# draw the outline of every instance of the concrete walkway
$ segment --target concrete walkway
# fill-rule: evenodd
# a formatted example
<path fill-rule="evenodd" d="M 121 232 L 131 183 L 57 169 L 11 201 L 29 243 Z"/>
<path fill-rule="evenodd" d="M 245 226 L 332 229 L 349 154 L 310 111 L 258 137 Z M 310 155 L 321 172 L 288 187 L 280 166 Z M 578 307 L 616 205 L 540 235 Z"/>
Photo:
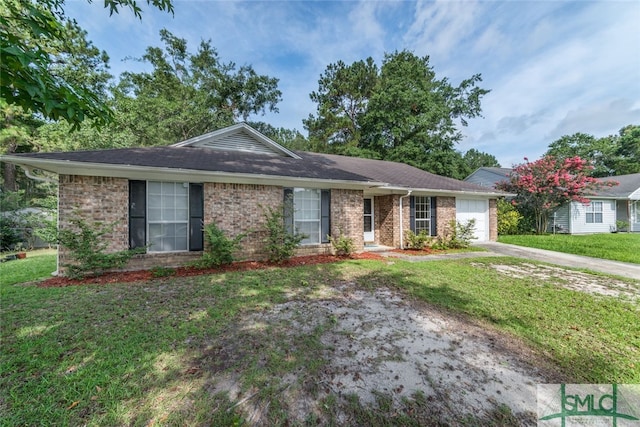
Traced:
<path fill-rule="evenodd" d="M 411 262 L 429 261 L 449 259 L 494 256 L 508 256 L 527 259 L 575 268 L 587 269 L 592 271 L 616 275 L 640 281 L 640 265 L 628 263 L 601 259 L 552 251 L 495 242 L 482 242 L 472 244 L 487 250 L 489 252 L 467 252 L 452 254 L 417 256 L 402 255 L 398 252 L 379 252 L 384 256 L 399 258 Z"/>
<path fill-rule="evenodd" d="M 587 269 L 593 271 L 616 275 L 633 279 L 640 280 L 640 265 L 635 264 L 601 259 L 546 250 L 519 246 L 495 242 L 481 242 L 473 245 L 484 248 L 495 254 L 529 259 L 569 267 Z"/>

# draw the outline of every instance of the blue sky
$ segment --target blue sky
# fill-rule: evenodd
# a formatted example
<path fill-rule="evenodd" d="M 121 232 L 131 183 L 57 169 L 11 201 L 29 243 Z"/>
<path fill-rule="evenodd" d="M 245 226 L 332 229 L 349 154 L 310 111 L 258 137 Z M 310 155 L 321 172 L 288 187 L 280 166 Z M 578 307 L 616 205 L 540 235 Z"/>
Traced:
<path fill-rule="evenodd" d="M 255 118 L 279 127 L 296 128 L 305 133 L 301 121 L 317 108 L 309 98 L 326 66 L 339 60 L 349 63 L 371 56 L 379 65 L 385 52 L 407 49 L 420 56 L 428 55 L 438 78 L 448 78 L 453 85 L 478 73 L 482 75 L 481 87 L 492 90 L 482 102 L 483 118 L 471 120 L 462 130 L 465 137 L 457 148 L 462 151 L 474 148 L 495 155 L 504 167 L 540 157 L 551 142 L 564 135 L 582 132 L 600 137 L 616 133 L 627 124 L 640 124 L 640 1 L 634 1 L 347 1 L 207 1 L 174 0 L 175 16 L 149 8 L 144 0 L 137 0 L 143 8 L 143 20 L 138 20 L 128 10 L 110 17 L 100 1 L 71 0 L 66 3 L 67 15 L 77 20 L 97 47 L 107 51 L 111 59 L 111 72 L 117 76 L 123 71 L 141 71 L 145 65 L 124 58 L 143 56 L 146 46 L 160 46 L 159 31 L 163 28 L 188 41 L 190 51 L 194 53 L 200 40 L 210 40 L 224 62 L 252 65 L 257 72 L 278 78 L 283 99 L 278 105 L 280 112 Z"/>

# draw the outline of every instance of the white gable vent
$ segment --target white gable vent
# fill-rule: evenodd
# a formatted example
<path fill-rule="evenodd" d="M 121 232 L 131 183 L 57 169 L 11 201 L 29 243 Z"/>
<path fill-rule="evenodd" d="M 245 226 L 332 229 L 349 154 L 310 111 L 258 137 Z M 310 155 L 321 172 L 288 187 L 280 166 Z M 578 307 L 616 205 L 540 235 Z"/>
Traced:
<path fill-rule="evenodd" d="M 298 155 L 283 147 L 259 132 L 244 123 L 241 123 L 225 128 L 172 145 L 178 147 L 183 147 L 188 146 L 225 151 L 232 151 L 247 152 L 271 156 L 278 156 L 291 157 L 301 159 Z"/>

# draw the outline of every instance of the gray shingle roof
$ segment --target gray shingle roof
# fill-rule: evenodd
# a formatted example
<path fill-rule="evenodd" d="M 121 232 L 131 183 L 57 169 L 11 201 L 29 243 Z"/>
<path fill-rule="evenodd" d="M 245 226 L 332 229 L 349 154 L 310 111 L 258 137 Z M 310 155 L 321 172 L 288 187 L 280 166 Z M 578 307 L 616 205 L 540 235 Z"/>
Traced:
<path fill-rule="evenodd" d="M 483 187 L 494 188 L 498 182 L 507 180 L 507 176 L 512 172 L 512 168 L 484 167 L 480 167 L 465 179 L 465 181 L 483 186 Z"/>
<path fill-rule="evenodd" d="M 140 167 L 164 168 L 228 173 L 233 174 L 247 174 L 327 180 L 339 180 L 359 182 L 383 182 L 392 187 L 486 193 L 493 191 L 475 184 L 436 175 L 402 163 L 325 154 L 305 152 L 296 152 L 301 158 L 265 156 L 260 154 L 234 151 L 222 151 L 190 146 L 183 147 L 164 146 L 151 147 L 48 153 L 17 154 L 13 156 L 23 158 L 27 164 L 28 159 L 53 160 L 70 162 L 70 166 L 83 163 Z"/>
<path fill-rule="evenodd" d="M 605 187 L 595 192 L 597 196 L 617 198 L 627 198 L 634 192 L 640 189 L 640 173 L 626 175 L 614 176 L 599 179 L 602 181 L 615 181 L 620 184 L 612 187 Z"/>

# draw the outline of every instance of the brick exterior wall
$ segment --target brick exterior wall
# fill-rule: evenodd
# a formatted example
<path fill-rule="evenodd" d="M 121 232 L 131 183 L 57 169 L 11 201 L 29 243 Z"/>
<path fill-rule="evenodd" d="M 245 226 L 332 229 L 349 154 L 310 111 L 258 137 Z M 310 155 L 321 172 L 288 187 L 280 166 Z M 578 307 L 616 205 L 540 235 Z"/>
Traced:
<path fill-rule="evenodd" d="M 262 230 L 265 221 L 263 207 L 279 208 L 282 204 L 284 195 L 283 187 L 263 185 L 204 183 L 204 224 L 215 222 L 230 238 L 242 233 L 248 233 L 241 243 L 241 251 L 237 255 L 238 259 L 264 259 L 263 241 L 265 236 Z M 119 178 L 59 175 L 59 222 L 61 229 L 72 227 L 70 221 L 76 211 L 91 224 L 115 224 L 112 233 L 105 237 L 110 241 L 107 251 L 118 251 L 128 249 L 129 242 L 128 211 L 128 180 Z M 363 227 L 363 192 L 359 190 L 348 190 L 332 189 L 331 194 L 331 234 L 336 235 L 343 234 L 353 239 L 357 251 L 364 250 Z M 376 243 L 382 245 L 400 247 L 399 194 L 374 197 L 374 220 Z M 200 252 L 146 254 L 135 256 L 130 262 L 126 269 L 150 268 L 156 266 L 180 266 L 201 256 Z M 451 220 L 456 218 L 456 203 L 454 197 L 437 197 L 437 233 L 442 235 Z M 331 244 L 304 245 L 297 250 L 296 255 L 332 253 Z M 491 199 L 489 205 L 490 240 L 497 240 L 497 216 L 496 199 Z M 410 216 L 409 198 L 403 198 L 403 230 L 410 230 Z M 60 264 L 69 262 L 67 249 L 61 247 L 58 254 Z"/>
<path fill-rule="evenodd" d="M 353 239 L 356 251 L 362 251 L 364 247 L 363 222 L 364 209 L 363 204 L 363 192 L 358 190 L 351 190 L 331 189 L 331 234 L 337 237 L 340 233 Z"/>
<path fill-rule="evenodd" d="M 436 223 L 437 235 L 441 236 L 446 234 L 446 231 L 449 226 L 451 221 L 456 219 L 456 201 L 455 197 L 442 197 L 438 196 L 436 200 Z"/>
<path fill-rule="evenodd" d="M 241 233 L 248 233 L 242 241 L 240 253 L 236 254 L 239 259 L 245 260 L 262 259 L 265 235 L 262 229 L 265 223 L 264 209 L 273 208 L 279 208 L 284 203 L 284 195 L 283 188 L 278 186 L 214 183 L 204 183 L 204 224 L 216 223 L 228 237 L 234 237 Z"/>
<path fill-rule="evenodd" d="M 264 233 L 263 228 L 265 221 L 263 208 L 278 208 L 283 204 L 284 194 L 283 187 L 274 186 L 215 183 L 204 183 L 204 224 L 215 222 L 230 238 L 242 233 L 248 234 L 241 242 L 241 250 L 237 255 L 239 259 L 264 259 Z M 60 209 L 59 214 L 60 227 L 64 229 L 71 227 L 70 221 L 76 211 L 90 224 L 105 223 L 115 223 L 113 232 L 105 237 L 110 242 L 107 248 L 107 252 L 126 250 L 129 246 L 128 189 L 128 180 L 119 178 L 60 175 L 59 180 Z M 362 228 L 363 200 L 362 191 L 333 189 L 331 193 L 331 233 L 337 235 L 341 232 L 353 239 L 357 252 L 364 248 Z M 177 253 L 159 253 L 136 255 L 129 263 L 126 269 L 136 269 L 151 268 L 155 266 L 180 266 L 199 257 L 202 252 L 179 252 Z M 323 254 L 333 252 L 331 244 L 303 245 L 296 251 L 296 255 Z M 62 247 L 59 251 L 59 259 L 61 263 L 69 262 L 68 251 Z"/>
<path fill-rule="evenodd" d="M 374 198 L 376 233 L 376 243 L 382 245 L 387 246 L 398 247 L 400 243 L 399 240 L 399 220 L 398 216 L 399 208 L 399 196 L 389 195 L 385 196 L 379 196 Z"/>
<path fill-rule="evenodd" d="M 498 236 L 497 215 L 497 199 L 490 199 L 489 202 L 489 241 L 497 241 Z"/>
<path fill-rule="evenodd" d="M 128 179 L 105 177 L 97 177 L 70 175 L 59 175 L 59 229 L 74 229 L 70 221 L 77 213 L 89 224 L 114 224 L 113 232 L 105 236 L 109 243 L 106 251 L 113 252 L 128 249 Z M 58 253 L 59 265 L 69 262 L 68 252 L 65 247 L 60 247 Z"/>

